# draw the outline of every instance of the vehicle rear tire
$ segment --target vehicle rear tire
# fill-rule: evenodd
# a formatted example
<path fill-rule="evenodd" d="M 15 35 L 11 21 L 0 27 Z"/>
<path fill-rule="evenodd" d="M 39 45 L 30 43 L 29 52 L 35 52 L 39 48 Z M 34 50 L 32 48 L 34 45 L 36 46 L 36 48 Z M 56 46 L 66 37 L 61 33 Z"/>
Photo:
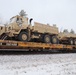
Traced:
<path fill-rule="evenodd" d="M 74 45 L 76 45 L 76 38 L 74 41 Z"/>
<path fill-rule="evenodd" d="M 74 44 L 73 39 L 69 39 L 69 44 L 72 45 Z"/>
<path fill-rule="evenodd" d="M 25 32 L 21 32 L 18 37 L 19 41 L 27 42 L 28 40 L 28 34 Z"/>
<path fill-rule="evenodd" d="M 44 43 L 51 43 L 51 39 L 50 35 L 44 35 L 43 40 Z"/>
<path fill-rule="evenodd" d="M 51 40 L 52 44 L 58 44 L 59 42 L 58 38 L 56 36 L 52 36 Z"/>

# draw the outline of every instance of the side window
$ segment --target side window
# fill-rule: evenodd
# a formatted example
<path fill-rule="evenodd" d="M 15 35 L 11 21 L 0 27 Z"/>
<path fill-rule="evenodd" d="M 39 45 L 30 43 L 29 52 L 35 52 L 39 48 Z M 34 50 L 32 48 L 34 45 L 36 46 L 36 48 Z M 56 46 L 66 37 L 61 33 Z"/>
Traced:
<path fill-rule="evenodd" d="M 22 18 L 17 18 L 16 22 L 22 22 Z"/>
<path fill-rule="evenodd" d="M 20 27 L 22 24 L 22 18 L 17 18 L 16 22 L 17 22 Z"/>
<path fill-rule="evenodd" d="M 3 27 L 1 27 L 1 29 L 2 31 Z"/>
<path fill-rule="evenodd" d="M 20 23 L 22 23 L 22 18 L 20 18 Z"/>
<path fill-rule="evenodd" d="M 19 18 L 17 18 L 16 22 L 20 21 L 19 20 Z"/>

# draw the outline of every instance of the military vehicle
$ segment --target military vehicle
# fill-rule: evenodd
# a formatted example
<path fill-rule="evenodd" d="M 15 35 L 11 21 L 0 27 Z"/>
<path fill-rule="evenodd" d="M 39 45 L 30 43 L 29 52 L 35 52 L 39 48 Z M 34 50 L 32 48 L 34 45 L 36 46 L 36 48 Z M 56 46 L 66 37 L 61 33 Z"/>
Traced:
<path fill-rule="evenodd" d="M 26 42 L 30 41 L 34 39 L 36 40 L 40 40 L 41 42 L 50 43 L 54 43 L 54 44 L 58 43 L 58 39 L 57 36 L 59 32 L 58 33 L 58 29 L 55 25 L 51 26 L 48 24 L 43 24 L 36 22 L 34 22 L 34 26 L 33 27 L 31 23 L 32 21 L 32 17 L 29 21 L 28 18 L 20 15 L 16 15 L 18 16 L 15 16 L 10 19 L 10 23 L 7 25 L 3 27 L 0 27 L 0 37 L 1 35 L 0 39 L 4 40 L 2 39 L 9 39 L 7 38 L 12 39 L 13 38 L 17 40 Z"/>
<path fill-rule="evenodd" d="M 67 30 L 63 30 L 65 31 L 59 33 L 58 27 L 56 27 L 56 25 L 51 26 L 48 24 L 44 24 L 36 22 L 34 22 L 34 26 L 32 26 L 32 23 L 31 23 L 33 19 L 31 19 L 33 18 L 29 19 L 25 16 L 23 16 L 27 14 L 24 14 L 24 11 L 20 11 L 23 12 L 19 14 L 21 15 L 17 15 L 13 17 L 10 19 L 10 23 L 4 26 L 0 26 L 0 39 L 5 40 L 5 39 L 10 40 L 8 39 L 15 40 L 24 41 L 25 42 L 32 41 L 32 40 L 37 42 L 38 41 L 46 43 L 59 44 L 57 43 L 63 44 L 64 43 L 73 45 L 74 43 L 76 46 L 76 35 L 73 30 L 69 33 Z"/>
<path fill-rule="evenodd" d="M 76 45 L 76 35 L 72 29 L 71 32 L 67 32 L 69 31 L 66 29 L 62 32 L 61 32 L 58 34 L 60 43 L 64 43 L 72 45 Z"/>

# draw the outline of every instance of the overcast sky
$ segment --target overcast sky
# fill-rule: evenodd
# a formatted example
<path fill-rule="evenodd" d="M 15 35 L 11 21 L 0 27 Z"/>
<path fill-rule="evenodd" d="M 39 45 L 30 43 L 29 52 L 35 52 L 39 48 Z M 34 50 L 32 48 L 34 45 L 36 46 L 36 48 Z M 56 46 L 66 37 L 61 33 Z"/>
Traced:
<path fill-rule="evenodd" d="M 22 9 L 25 10 L 28 15 L 29 19 L 30 18 L 32 17 L 34 20 L 35 21 L 42 23 L 47 24 L 47 23 L 51 25 L 53 24 L 57 24 L 57 28 L 58 26 L 61 31 L 64 29 L 68 29 L 70 32 L 71 27 L 76 33 L 76 0 L 0 0 L 0 18 L 2 18 L 2 20 L 7 21 L 13 16 L 17 15 Z"/>

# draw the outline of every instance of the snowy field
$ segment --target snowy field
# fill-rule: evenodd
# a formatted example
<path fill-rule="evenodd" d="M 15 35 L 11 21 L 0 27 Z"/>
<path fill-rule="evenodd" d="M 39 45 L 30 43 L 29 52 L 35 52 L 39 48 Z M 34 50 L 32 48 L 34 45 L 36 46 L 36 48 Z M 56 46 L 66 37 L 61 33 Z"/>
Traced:
<path fill-rule="evenodd" d="M 73 53 L 69 54 L 43 54 L 29 55 L 0 55 L 0 75 L 76 75 L 76 55 L 75 53 L 71 54 Z"/>

